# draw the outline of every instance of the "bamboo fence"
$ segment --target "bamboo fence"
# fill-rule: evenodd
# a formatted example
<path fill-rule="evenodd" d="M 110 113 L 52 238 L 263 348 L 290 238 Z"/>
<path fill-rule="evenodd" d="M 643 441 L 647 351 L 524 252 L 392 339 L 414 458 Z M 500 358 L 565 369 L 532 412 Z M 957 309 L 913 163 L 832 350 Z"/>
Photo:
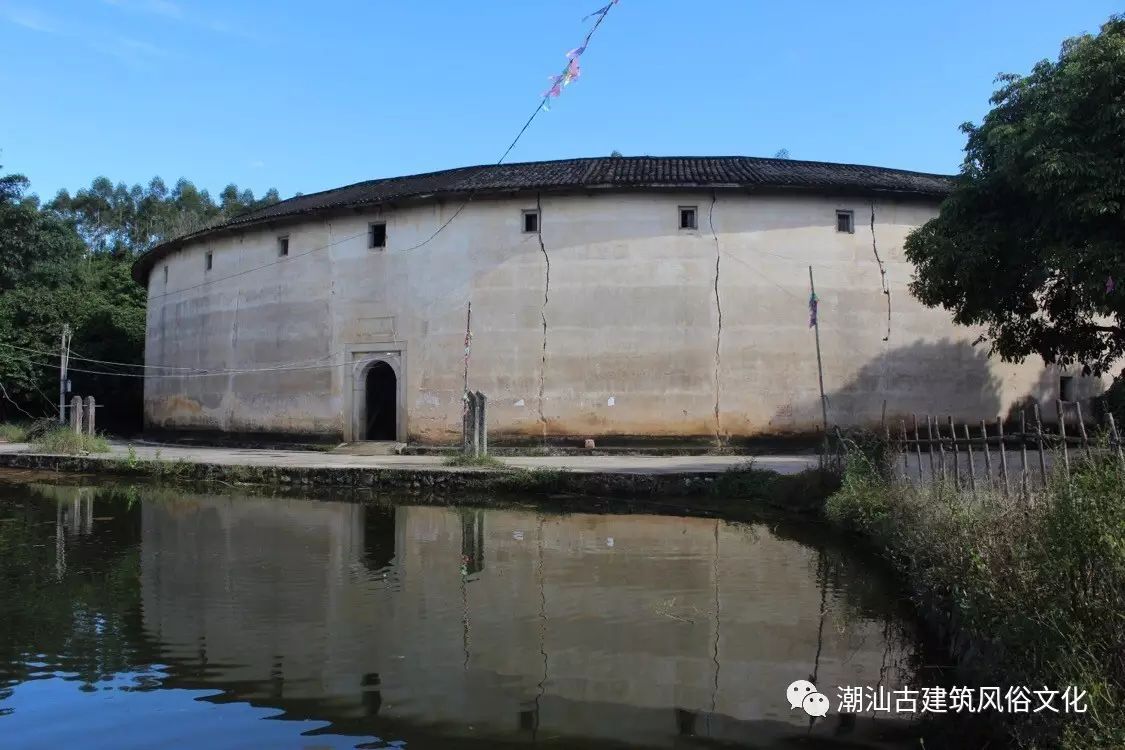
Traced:
<path fill-rule="evenodd" d="M 1096 453 L 1112 451 L 1124 469 L 1125 461 L 1120 437 L 1112 414 L 1107 414 L 1101 440 L 1092 442 L 1081 402 L 1056 400 L 1057 424 L 1054 431 L 1045 429 L 1038 404 L 1032 408 L 1030 421 L 1025 410 L 1006 424 L 1002 418 L 959 424 L 950 415 L 943 419 L 932 415 L 912 415 L 910 421 L 900 419 L 896 430 L 884 420 L 884 436 L 891 449 L 894 477 L 912 486 L 933 483 L 951 484 L 958 491 L 965 490 L 975 496 L 978 492 L 999 492 L 1006 496 L 1016 493 L 1029 498 L 1035 487 L 1045 487 L 1054 463 L 1061 460 L 1061 470 L 1069 477 L 1072 460 L 1090 459 Z M 1017 423 L 1018 430 L 1011 429 Z"/>

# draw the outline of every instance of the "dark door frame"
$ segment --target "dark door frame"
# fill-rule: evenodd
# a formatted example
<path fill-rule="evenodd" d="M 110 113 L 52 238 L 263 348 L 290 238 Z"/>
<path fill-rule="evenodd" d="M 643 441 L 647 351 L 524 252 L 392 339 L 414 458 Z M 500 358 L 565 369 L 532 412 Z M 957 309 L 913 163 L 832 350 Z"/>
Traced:
<path fill-rule="evenodd" d="M 348 345 L 344 351 L 352 366 L 345 368 L 344 440 L 348 442 L 363 440 L 366 424 L 366 390 L 367 374 L 376 362 L 383 362 L 390 366 L 396 378 L 396 441 L 405 442 L 407 435 L 406 380 L 406 347 L 404 342 L 381 344 Z"/>

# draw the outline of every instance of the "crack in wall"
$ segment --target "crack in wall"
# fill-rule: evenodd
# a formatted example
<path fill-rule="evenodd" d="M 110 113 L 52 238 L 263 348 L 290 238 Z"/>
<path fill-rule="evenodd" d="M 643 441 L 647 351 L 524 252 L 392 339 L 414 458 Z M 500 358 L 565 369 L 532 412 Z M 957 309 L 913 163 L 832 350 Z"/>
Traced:
<path fill-rule="evenodd" d="M 886 335 L 882 340 L 888 343 L 891 332 L 891 295 L 887 279 L 885 265 L 880 256 L 877 247 L 875 227 L 876 213 L 876 203 L 872 199 L 871 206 L 870 223 L 873 253 L 879 268 L 881 276 L 881 284 L 883 293 L 886 297 L 887 307 L 887 331 Z"/>
<path fill-rule="evenodd" d="M 550 258 L 545 246 L 542 235 L 543 219 L 543 214 L 541 202 L 541 194 L 536 194 L 537 219 L 537 237 L 545 264 L 545 280 L 541 310 L 542 332 L 542 345 L 541 358 L 538 382 L 538 415 L 542 428 L 542 436 L 545 443 L 547 436 L 547 422 L 544 412 L 545 374 L 547 356 L 548 334 L 548 326 L 545 312 L 549 299 L 550 277 Z"/>
<path fill-rule="evenodd" d="M 714 226 L 713 217 L 714 210 L 717 200 L 717 193 L 713 191 L 709 212 L 709 223 L 715 245 L 714 297 L 717 314 L 717 325 L 715 343 L 714 368 L 714 383 L 715 401 L 714 406 L 715 436 L 716 444 L 722 446 L 722 438 L 720 412 L 721 382 L 720 378 L 721 356 L 722 310 L 719 288 L 721 253 L 718 237 Z"/>

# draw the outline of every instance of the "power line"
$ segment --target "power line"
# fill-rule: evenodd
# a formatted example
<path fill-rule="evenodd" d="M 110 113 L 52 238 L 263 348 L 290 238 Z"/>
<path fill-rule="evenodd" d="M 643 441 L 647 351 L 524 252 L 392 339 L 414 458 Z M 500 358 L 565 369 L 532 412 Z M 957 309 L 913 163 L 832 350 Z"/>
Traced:
<path fill-rule="evenodd" d="M 272 372 L 288 372 L 329 369 L 334 367 L 347 366 L 350 362 L 341 362 L 319 365 L 297 366 L 278 366 L 262 368 L 240 369 L 209 371 L 165 375 L 157 374 L 116 372 L 68 367 L 68 372 L 74 372 L 97 375 L 133 378 L 155 379 L 180 379 L 192 377 L 224 377 L 236 375 Z M 38 361 L 25 357 L 13 357 L 18 360 L 30 365 L 57 369 L 62 368 L 60 364 Z"/>
<path fill-rule="evenodd" d="M 77 360 L 112 366 L 152 369 L 185 370 L 184 376 L 189 376 L 195 374 L 217 375 L 228 374 L 240 374 L 251 370 L 237 369 L 211 370 L 203 368 L 192 368 L 156 365 L 146 365 L 89 358 L 70 354 L 67 360 Z M 276 365 L 268 369 L 287 369 L 301 365 L 318 362 L 334 356 L 338 353 L 333 352 L 321 357 L 295 361 Z M 25 352 L 46 356 L 55 356 L 56 353 L 27 347 L 23 347 L 0 341 L 0 346 L 14 349 Z M 130 374 L 143 378 L 143 373 L 123 373 L 100 372 L 96 374 Z M 95 372 L 88 370 L 78 370 L 68 368 L 79 372 Z M 181 377 L 177 375 L 168 377 Z"/>
<path fill-rule="evenodd" d="M 101 364 L 126 367 L 132 367 L 150 369 L 166 369 L 198 371 L 199 368 L 178 367 L 158 365 L 149 365 L 137 363 L 130 363 L 97 359 L 84 356 L 75 353 L 76 351 L 73 347 L 69 347 L 69 352 L 68 359 L 90 362 Z M 0 342 L 0 346 L 6 346 L 24 351 L 41 354 L 45 354 L 46 352 L 25 347 L 21 347 L 11 344 Z"/>

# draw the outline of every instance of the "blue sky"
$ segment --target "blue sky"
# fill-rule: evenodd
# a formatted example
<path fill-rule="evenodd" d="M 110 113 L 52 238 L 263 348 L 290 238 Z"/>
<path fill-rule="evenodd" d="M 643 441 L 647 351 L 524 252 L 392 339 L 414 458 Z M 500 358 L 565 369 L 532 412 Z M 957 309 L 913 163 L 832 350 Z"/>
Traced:
<path fill-rule="evenodd" d="M 160 174 L 169 184 L 182 175 L 215 192 L 231 181 L 259 192 L 276 186 L 284 197 L 378 177 L 496 161 L 533 109 L 548 80 L 586 32 L 581 18 L 607 0 L 430 0 L 215 1 L 211 0 L 0 0 L 0 165 L 31 177 L 34 191 L 47 198 L 63 187 L 75 190 L 99 174 L 132 184 Z M 999 72 L 1025 72 L 1039 59 L 1056 56 L 1062 38 L 1096 29 L 1119 7 L 1109 0 L 864 0 L 846 5 L 809 0 L 619 0 L 583 57 L 583 75 L 528 131 L 509 159 L 516 161 L 610 154 L 615 148 L 627 155 L 770 155 L 785 147 L 793 158 L 875 164 L 924 171 L 955 172 L 961 159 L 960 122 L 981 118 Z"/>

